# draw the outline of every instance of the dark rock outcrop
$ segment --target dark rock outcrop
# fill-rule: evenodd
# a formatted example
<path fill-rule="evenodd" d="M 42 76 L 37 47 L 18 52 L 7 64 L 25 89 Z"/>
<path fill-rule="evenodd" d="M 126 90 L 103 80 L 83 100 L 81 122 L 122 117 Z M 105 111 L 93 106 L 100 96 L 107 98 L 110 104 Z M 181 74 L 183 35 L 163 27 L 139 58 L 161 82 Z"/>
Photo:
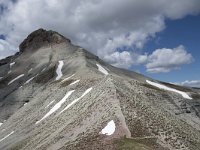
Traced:
<path fill-rule="evenodd" d="M 58 44 L 64 42 L 68 42 L 70 43 L 71 41 L 58 33 L 54 31 L 50 30 L 48 31 L 41 28 L 42 29 L 39 29 L 33 32 L 29 35 L 28 36 L 19 46 L 20 53 L 21 52 L 23 52 L 29 50 L 35 50 L 43 46 L 46 46 L 50 44 Z"/>

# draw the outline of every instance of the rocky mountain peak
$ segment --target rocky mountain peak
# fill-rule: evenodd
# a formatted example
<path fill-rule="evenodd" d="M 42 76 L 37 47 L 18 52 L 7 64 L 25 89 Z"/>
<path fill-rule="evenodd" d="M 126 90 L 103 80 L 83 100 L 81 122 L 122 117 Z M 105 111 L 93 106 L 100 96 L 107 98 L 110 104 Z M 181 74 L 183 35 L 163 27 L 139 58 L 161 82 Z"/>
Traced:
<path fill-rule="evenodd" d="M 152 79 L 141 74 L 127 70 L 114 67 L 79 46 L 74 45 L 67 39 L 58 33 L 53 31 L 47 31 L 43 29 L 39 29 L 30 34 L 20 45 L 20 52 L 6 58 L 0 61 L 0 150 L 39 150 L 43 149 L 60 150 L 122 150 L 126 149 L 137 150 L 199 150 L 200 142 L 200 89 L 189 88 L 171 84 Z"/>
<path fill-rule="evenodd" d="M 28 35 L 26 39 L 19 45 L 19 49 L 21 53 L 22 52 L 29 50 L 35 50 L 43 46 L 46 46 L 50 44 L 58 44 L 64 42 L 68 42 L 70 43 L 71 41 L 60 34 L 54 31 L 50 30 L 47 31 L 47 30 L 41 28 L 37 30 Z"/>

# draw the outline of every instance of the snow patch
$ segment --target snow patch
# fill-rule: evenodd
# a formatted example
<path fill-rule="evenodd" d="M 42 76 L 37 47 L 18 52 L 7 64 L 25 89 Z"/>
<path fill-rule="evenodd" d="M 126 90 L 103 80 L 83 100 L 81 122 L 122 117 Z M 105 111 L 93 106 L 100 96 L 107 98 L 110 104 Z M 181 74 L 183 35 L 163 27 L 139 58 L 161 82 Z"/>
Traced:
<path fill-rule="evenodd" d="M 8 85 L 9 85 L 20 78 L 24 76 L 24 74 L 22 74 L 18 76 L 9 82 Z"/>
<path fill-rule="evenodd" d="M 54 100 L 50 102 L 45 108 L 47 108 L 56 100 Z"/>
<path fill-rule="evenodd" d="M 76 74 L 74 74 L 62 80 L 61 83 L 62 83 L 68 80 Z"/>
<path fill-rule="evenodd" d="M 52 114 L 60 108 L 61 106 L 66 100 L 75 90 L 70 90 L 72 91 L 67 92 L 65 96 L 64 96 L 62 100 L 61 100 L 56 104 L 54 106 L 42 119 L 36 122 L 36 124 L 37 124 Z"/>
<path fill-rule="evenodd" d="M 62 68 L 64 64 L 64 62 L 63 61 L 59 61 L 59 63 L 58 67 L 56 71 L 57 75 L 56 80 L 58 80 L 63 76 L 62 72 Z"/>
<path fill-rule="evenodd" d="M 33 77 L 31 78 L 24 83 L 25 84 L 27 84 L 35 78 L 36 77 Z"/>
<path fill-rule="evenodd" d="M 115 124 L 113 120 L 111 120 L 111 121 L 107 123 L 106 127 L 104 127 L 100 133 L 100 134 L 111 135 L 115 132 L 115 128 L 116 128 Z"/>
<path fill-rule="evenodd" d="M 0 126 L 2 126 L 4 124 L 0 122 Z"/>
<path fill-rule="evenodd" d="M 79 82 L 81 80 L 77 80 L 75 81 L 70 84 L 71 85 L 73 85 Z"/>
<path fill-rule="evenodd" d="M 81 95 L 82 96 L 78 98 L 73 101 L 64 108 L 59 114 L 60 114 L 69 108 L 76 103 L 87 94 L 92 90 L 92 87 L 88 89 Z"/>
<path fill-rule="evenodd" d="M 106 75 L 108 75 L 109 74 L 106 69 L 103 68 L 100 64 L 96 64 L 98 68 L 99 71 Z"/>
<path fill-rule="evenodd" d="M 30 73 L 33 69 L 32 68 L 28 70 L 28 73 Z"/>
<path fill-rule="evenodd" d="M 4 138 L 0 139 L 0 143 L 1 142 L 7 138 L 15 132 L 13 130 L 12 132 L 5 136 Z"/>
<path fill-rule="evenodd" d="M 12 62 L 11 64 L 10 62 L 10 68 L 12 68 L 12 67 L 15 63 L 16 62 Z"/>
<path fill-rule="evenodd" d="M 44 72 L 45 71 L 47 67 L 43 68 L 41 72 Z"/>
<path fill-rule="evenodd" d="M 170 91 L 175 92 L 182 95 L 182 97 L 188 99 L 192 99 L 186 92 L 180 91 L 176 89 L 168 87 L 164 85 L 157 83 L 147 80 L 146 81 L 147 83 L 154 86 L 158 87 L 158 88 Z"/>

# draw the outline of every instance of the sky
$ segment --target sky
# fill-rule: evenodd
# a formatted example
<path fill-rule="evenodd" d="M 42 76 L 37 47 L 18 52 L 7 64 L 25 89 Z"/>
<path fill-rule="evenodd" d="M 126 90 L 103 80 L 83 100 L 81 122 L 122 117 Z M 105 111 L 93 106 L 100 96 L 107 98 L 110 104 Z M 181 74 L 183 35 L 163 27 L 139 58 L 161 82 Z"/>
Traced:
<path fill-rule="evenodd" d="M 176 20 L 167 20 L 166 22 L 166 26 L 165 30 L 161 31 L 162 32 L 157 33 L 156 38 L 149 40 L 145 45 L 143 49 L 148 52 L 152 53 L 152 51 L 161 47 L 166 47 L 171 48 L 175 47 L 181 43 L 186 48 L 188 53 L 192 55 L 193 59 L 192 63 L 180 66 L 180 67 L 182 67 L 177 70 L 171 71 L 167 73 L 155 73 L 153 74 L 146 72 L 144 66 L 141 70 L 141 66 L 137 67 L 134 66 L 130 69 L 135 70 L 139 69 L 141 73 L 159 80 L 175 83 L 181 83 L 186 85 L 190 83 L 185 81 L 192 81 L 191 84 L 195 86 L 199 86 L 200 82 L 198 81 L 200 78 L 200 46 L 200 15 L 190 16 L 192 15 L 190 15 L 182 19 Z"/>
<path fill-rule="evenodd" d="M 200 1 L 198 0 L 108 0 L 82 0 L 80 1 L 68 0 L 0 0 L 0 59 L 13 54 L 18 51 L 18 46 L 28 34 L 39 28 L 43 28 L 49 30 L 55 30 L 70 39 L 73 43 L 82 47 L 97 55 L 102 59 L 115 66 L 138 72 L 159 80 L 183 85 L 200 87 L 200 70 L 198 66 L 200 65 L 199 58 L 200 50 Z"/>

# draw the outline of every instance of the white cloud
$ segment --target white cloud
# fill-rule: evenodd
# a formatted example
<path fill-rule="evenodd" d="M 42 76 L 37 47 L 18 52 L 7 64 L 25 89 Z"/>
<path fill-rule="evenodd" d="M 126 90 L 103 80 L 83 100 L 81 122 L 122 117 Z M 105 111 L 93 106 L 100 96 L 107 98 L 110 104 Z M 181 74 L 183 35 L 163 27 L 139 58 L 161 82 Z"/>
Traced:
<path fill-rule="evenodd" d="M 189 80 L 191 81 L 187 80 L 179 83 L 174 83 L 176 84 L 184 86 L 197 87 L 199 87 L 200 89 L 200 80 Z"/>
<path fill-rule="evenodd" d="M 168 71 L 179 69 L 181 65 L 188 64 L 192 62 L 193 60 L 193 58 L 191 54 L 187 53 L 187 52 L 184 47 L 184 46 L 181 45 L 175 48 L 171 49 L 164 48 L 155 50 L 152 54 L 148 56 L 148 61 L 146 65 L 147 71 L 148 72 L 154 73 L 165 72 L 170 72 Z"/>
<path fill-rule="evenodd" d="M 0 58 L 1 59 L 9 55 L 12 55 L 15 51 L 15 47 L 14 47 L 7 42 L 7 41 L 0 39 L 0 55 L 1 53 Z"/>
<path fill-rule="evenodd" d="M 104 58 L 104 60 L 108 62 L 114 66 L 122 68 L 128 68 L 132 66 L 133 65 L 137 65 L 146 63 L 146 62 L 148 58 L 148 56 L 146 54 L 144 55 L 139 54 L 130 52 L 128 51 L 124 51 L 122 52 L 113 52 L 112 54 L 108 55 L 107 54 Z"/>
<path fill-rule="evenodd" d="M 162 31 L 165 27 L 165 18 L 174 19 L 178 19 L 190 14 L 197 14 L 200 10 L 200 1 L 198 0 L 173 0 L 148 0 L 150 1 L 142 0 L 84 0 L 80 1 L 68 0 L 60 0 L 59 2 L 56 0 L 20 0 L 16 3 L 12 3 L 11 0 L 5 0 L 7 1 L 0 0 L 0 4 L 5 8 L 2 14 L 0 14 L 0 33 L 6 35 L 6 42 L 13 47 L 17 48 L 20 43 L 29 33 L 38 28 L 42 28 L 55 30 L 72 40 L 72 42 L 81 46 L 96 54 L 102 58 L 109 61 L 118 66 L 126 67 L 126 68 L 132 65 L 145 62 L 147 55 L 141 55 L 134 50 L 136 49 L 142 49 L 148 39 L 155 36 L 155 33 Z M 133 50 L 129 52 L 127 51 L 118 52 L 117 48 L 122 46 L 133 47 Z M 8 49 L 4 48 L 4 50 L 0 51 L 0 56 L 2 57 L 11 53 Z M 134 58 L 137 56 L 139 57 L 135 62 Z"/>
<path fill-rule="evenodd" d="M 104 59 L 111 64 L 115 66 L 123 68 L 130 67 L 133 63 L 132 57 L 130 53 L 131 52 L 125 51 L 121 52 L 122 53 L 118 52 L 115 52 L 110 55 L 105 56 Z"/>

